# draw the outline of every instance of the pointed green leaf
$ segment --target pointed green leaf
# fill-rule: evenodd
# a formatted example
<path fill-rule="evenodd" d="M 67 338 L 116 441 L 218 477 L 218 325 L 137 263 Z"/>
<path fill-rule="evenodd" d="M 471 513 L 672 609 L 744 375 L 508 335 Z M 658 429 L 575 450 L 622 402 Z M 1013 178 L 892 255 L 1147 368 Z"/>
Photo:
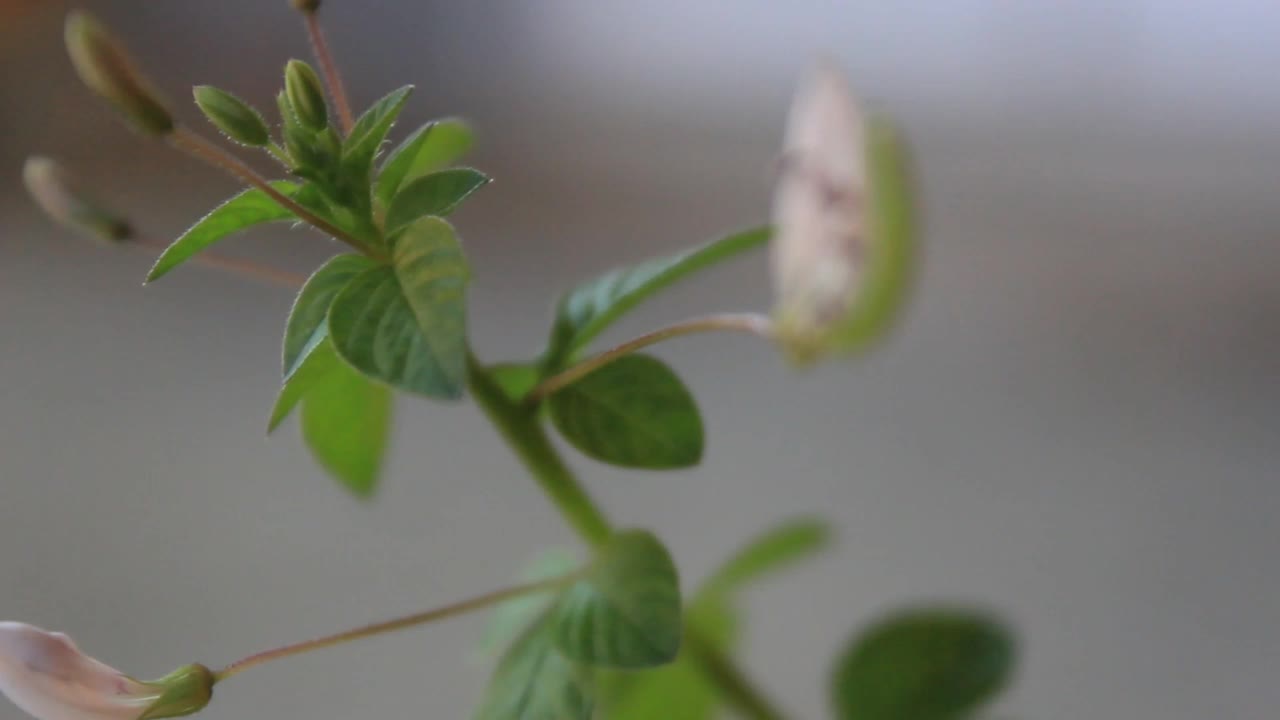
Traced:
<path fill-rule="evenodd" d="M 825 548 L 830 541 L 830 530 L 825 522 L 814 519 L 800 519 L 783 524 L 766 532 L 748 543 L 723 565 L 706 584 L 708 592 L 724 593 L 733 591 L 765 574 L 775 571 L 804 559 Z"/>
<path fill-rule="evenodd" d="M 386 217 L 386 236 L 393 237 L 405 226 L 420 218 L 427 216 L 444 216 L 453 212 L 467 197 L 490 181 L 488 177 L 471 168 L 454 168 L 430 173 L 404 185 L 391 202 Z"/>
<path fill-rule="evenodd" d="M 554 625 L 545 616 L 535 622 L 507 652 L 496 669 L 475 720 L 591 720 L 594 708 L 594 675 L 591 670 L 569 660 L 556 649 L 554 638 Z"/>
<path fill-rule="evenodd" d="M 302 399 L 310 390 L 325 380 L 331 372 L 335 371 L 341 363 L 327 338 L 322 336 L 319 343 L 305 354 L 285 380 L 278 394 L 269 419 L 267 432 L 271 433 L 283 422 Z"/>
<path fill-rule="evenodd" d="M 832 687 L 836 709 L 841 720 L 954 720 L 967 716 L 991 699 L 1007 684 L 1014 664 L 1015 646 L 1009 630 L 982 613 L 951 609 L 917 609 L 899 613 L 880 620 L 858 636 L 852 646 L 837 662 Z"/>
<path fill-rule="evenodd" d="M 548 405 L 553 422 L 566 439 L 585 454 L 602 461 L 620 466 L 653 469 L 681 468 L 697 464 L 702 456 L 704 440 L 702 421 L 692 395 L 672 370 L 655 358 L 639 353 L 617 359 L 551 395 Z"/>
<path fill-rule="evenodd" d="M 291 376 L 302 359 L 327 336 L 326 316 L 334 297 L 357 275 L 373 267 L 373 262 L 364 256 L 353 254 L 344 254 L 333 257 L 323 265 L 307 280 L 296 298 L 287 321 L 283 343 L 283 369 L 286 379 Z"/>
<path fill-rule="evenodd" d="M 404 86 L 390 93 L 373 104 L 356 122 L 344 143 L 343 150 L 343 166 L 356 172 L 366 179 L 370 176 L 372 165 L 378 151 L 412 91 L 414 86 Z"/>
<path fill-rule="evenodd" d="M 558 602 L 554 613 L 556 642 L 561 651 L 569 658 L 592 665 L 631 669 L 657 666 L 673 661 L 680 647 L 682 632 L 682 611 L 677 571 L 667 549 L 648 531 L 631 530 L 618 533 L 605 544 L 585 577 L 567 589 Z"/>
<path fill-rule="evenodd" d="M 155 281 L 198 253 L 223 238 L 253 226 L 271 222 L 295 219 L 294 215 L 258 189 L 250 189 L 230 199 L 204 217 L 177 239 L 160 255 L 147 276 L 146 282 Z M 297 192 L 298 186 L 294 183 L 283 181 L 272 182 L 273 187 L 287 196 Z"/>
<path fill-rule="evenodd" d="M 497 606 L 490 615 L 480 646 L 481 651 L 486 654 L 493 653 L 510 642 L 531 624 L 532 620 L 543 613 L 552 600 L 552 589 L 543 592 L 519 596 Z M 519 583 L 527 584 L 566 575 L 579 566 L 578 552 L 562 547 L 553 547 L 538 553 L 519 574 Z"/>
<path fill-rule="evenodd" d="M 389 154 L 378 177 L 375 196 L 383 206 L 388 205 L 402 185 L 430 172 L 445 168 L 460 159 L 473 145 L 473 136 L 469 127 L 460 119 L 451 118 L 429 123 L 418 129 Z"/>
<path fill-rule="evenodd" d="M 676 255 L 651 260 L 632 267 L 616 270 L 577 287 L 561 299 L 545 361 L 547 368 L 558 369 L 575 353 L 626 312 L 657 292 L 690 275 L 747 251 L 765 245 L 772 233 L 767 226 L 740 232 Z"/>
<path fill-rule="evenodd" d="M 352 279 L 333 301 L 328 316 L 329 331 L 339 355 L 363 374 L 401 389 L 440 399 L 459 399 L 466 380 L 466 317 L 465 293 L 469 272 L 451 225 L 439 218 L 427 217 L 409 226 L 398 237 L 393 248 L 392 266 L 371 268 Z"/>
<path fill-rule="evenodd" d="M 358 497 L 368 497 L 373 494 L 380 474 L 391 423 L 392 398 L 390 389 L 366 378 L 344 363 L 334 362 L 332 370 L 302 396 L 301 424 L 304 441 L 318 462 Z"/>

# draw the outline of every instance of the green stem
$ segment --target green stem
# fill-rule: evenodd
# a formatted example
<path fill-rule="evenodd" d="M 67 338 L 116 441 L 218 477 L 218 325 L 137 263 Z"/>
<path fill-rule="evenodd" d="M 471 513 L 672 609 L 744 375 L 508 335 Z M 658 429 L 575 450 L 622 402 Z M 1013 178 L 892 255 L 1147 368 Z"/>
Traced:
<path fill-rule="evenodd" d="M 488 370 L 469 352 L 469 381 L 472 394 L 516 454 L 533 475 L 567 521 L 589 545 L 598 546 L 612 535 L 614 529 L 602 511 L 594 502 L 551 444 L 539 420 L 537 408 L 508 397 L 498 385 Z M 783 720 L 784 717 L 731 659 L 707 640 L 701 628 L 688 622 L 685 631 L 686 648 L 698 669 L 743 716 L 752 720 Z"/>
<path fill-rule="evenodd" d="M 579 572 L 551 579 L 498 590 L 423 612 L 261 652 L 242 659 L 227 666 L 214 674 L 215 681 L 221 681 L 264 663 L 395 631 L 476 611 L 519 596 L 556 589 L 577 579 Z"/>
<path fill-rule="evenodd" d="M 479 404 L 526 467 L 580 536 L 593 546 L 598 546 L 610 537 L 613 529 L 606 517 L 589 496 L 554 448 L 538 420 L 537 409 L 528 407 L 508 397 L 486 369 L 469 352 L 468 357 L 471 392 Z"/>

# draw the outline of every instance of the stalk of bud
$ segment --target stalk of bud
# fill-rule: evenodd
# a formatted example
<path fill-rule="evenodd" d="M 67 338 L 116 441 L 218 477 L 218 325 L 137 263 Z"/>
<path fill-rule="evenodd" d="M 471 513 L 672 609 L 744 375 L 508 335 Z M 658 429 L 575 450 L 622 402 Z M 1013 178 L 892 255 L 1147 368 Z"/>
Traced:
<path fill-rule="evenodd" d="M 292 6 L 298 11 L 306 13 L 312 13 L 317 11 L 321 4 L 321 0 L 290 0 Z"/>
<path fill-rule="evenodd" d="M 171 114 L 147 81 L 139 72 L 123 46 L 93 17 L 81 10 L 68 15 L 65 28 L 65 38 L 68 51 L 77 72 L 82 80 L 90 89 L 110 102 L 139 132 L 154 136 L 166 136 L 174 130 L 175 124 Z"/>
<path fill-rule="evenodd" d="M 100 206 L 82 192 L 54 160 L 44 157 L 33 156 L 27 159 L 23 171 L 23 178 L 29 192 L 38 205 L 51 217 L 59 223 L 83 232 L 108 243 L 117 243 L 132 239 L 133 231 L 129 223 L 122 217 Z"/>

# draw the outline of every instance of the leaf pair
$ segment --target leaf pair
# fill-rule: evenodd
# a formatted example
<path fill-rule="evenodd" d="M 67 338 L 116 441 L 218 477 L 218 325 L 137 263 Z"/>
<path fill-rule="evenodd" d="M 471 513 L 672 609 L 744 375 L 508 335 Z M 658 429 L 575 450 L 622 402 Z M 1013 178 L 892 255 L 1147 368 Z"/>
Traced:
<path fill-rule="evenodd" d="M 632 353 L 591 372 L 549 397 L 550 418 L 565 438 L 586 455 L 618 466 L 653 469 L 669 469 L 695 466 L 702 458 L 705 432 L 697 405 L 688 388 L 666 364 L 649 356 Z M 766 227 L 738 233 L 678 255 L 651 260 L 633 267 L 615 271 L 575 288 L 561 300 L 550 341 L 540 363 L 542 376 L 554 374 L 573 361 L 591 340 L 639 303 L 685 277 L 765 243 L 770 235 Z"/>
<path fill-rule="evenodd" d="M 303 405 L 303 436 L 315 456 L 357 494 L 372 493 L 390 427 L 390 387 L 451 401 L 461 396 L 466 377 L 465 289 L 469 273 L 451 225 L 438 217 L 425 217 L 409 225 L 393 242 L 391 263 L 384 266 L 360 255 L 341 255 L 330 260 L 309 279 L 297 297 L 286 327 L 283 356 L 285 379 L 268 427 L 275 428 L 300 400 Z"/>
<path fill-rule="evenodd" d="M 614 535 L 579 579 L 566 589 L 530 626 L 505 654 L 493 676 L 478 718 L 482 720 L 526 720 L 534 717 L 561 720 L 590 720 L 595 705 L 598 668 L 629 668 L 650 667 L 672 661 L 678 652 L 682 635 L 681 608 L 677 572 L 667 551 L 650 532 L 626 531 Z M 535 608 L 525 604 L 517 609 L 527 612 Z"/>

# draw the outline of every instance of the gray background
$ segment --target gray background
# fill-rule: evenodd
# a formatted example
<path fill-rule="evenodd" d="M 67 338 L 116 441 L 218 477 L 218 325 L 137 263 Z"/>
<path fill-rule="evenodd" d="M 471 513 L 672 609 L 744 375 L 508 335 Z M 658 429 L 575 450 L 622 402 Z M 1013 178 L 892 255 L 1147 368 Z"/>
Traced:
<path fill-rule="evenodd" d="M 731 336 L 682 340 L 660 350 L 695 387 L 711 439 L 703 467 L 678 474 L 621 473 L 574 457 L 591 489 L 622 523 L 652 526 L 670 543 L 690 584 L 751 533 L 780 518 L 818 512 L 840 528 L 836 552 L 750 593 L 749 668 L 800 718 L 825 716 L 825 667 L 852 626 L 899 602 L 952 598 L 996 607 L 1021 629 L 1025 663 L 1001 714 L 1038 720 L 1270 718 L 1280 700 L 1277 437 L 1280 414 L 1280 82 L 1280 11 L 1272 1 L 898 2 L 613 2 L 407 3 L 330 1 L 326 25 L 360 105 L 405 81 L 419 85 L 402 127 L 448 113 L 468 116 L 482 137 L 474 162 L 498 178 L 457 220 L 476 270 L 472 319 L 485 358 L 534 353 L 557 291 L 575 279 L 763 220 L 786 99 L 797 73 L 822 49 L 838 55 L 864 95 L 901 116 L 918 152 L 928 237 L 920 291 L 903 331 L 874 357 L 797 377 L 762 343 Z M 76 84 L 60 49 L 61 3 L 5 3 L 0 17 L 0 616 L 70 631 L 87 650 L 132 673 L 151 677 L 189 660 L 219 664 L 260 648 L 454 599 L 504 583 L 536 548 L 573 540 L 474 409 L 405 400 L 383 492 L 367 505 L 351 500 L 311 464 L 292 428 L 263 440 L 289 294 L 191 267 L 142 290 L 148 258 L 87 248 L 37 217 L 16 183 L 24 154 L 54 153 L 160 236 L 171 236 L 235 188 L 209 171 L 130 134 Z M 486 666 L 469 661 L 483 619 L 470 618 L 260 669 L 223 687 L 206 718 L 465 718 L 486 681 Z M 285 59 L 305 55 L 305 39 L 284 1 L 85 2 L 121 31 L 171 98 L 185 99 L 187 84 L 213 81 L 268 107 Z M 696 312 L 767 306 L 765 260 L 754 256 L 637 312 L 612 339 Z M 314 236 L 273 229 L 224 249 L 305 271 L 332 250 Z"/>

